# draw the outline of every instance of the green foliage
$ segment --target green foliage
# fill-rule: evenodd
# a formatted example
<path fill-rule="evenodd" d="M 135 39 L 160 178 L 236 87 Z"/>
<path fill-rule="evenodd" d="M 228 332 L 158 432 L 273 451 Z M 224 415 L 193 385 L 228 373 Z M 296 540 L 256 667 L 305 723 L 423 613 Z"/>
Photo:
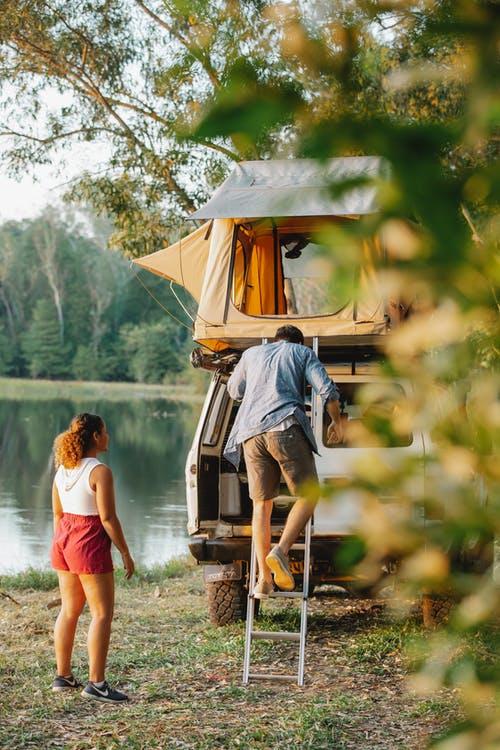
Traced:
<path fill-rule="evenodd" d="M 425 435 L 427 458 L 425 482 L 416 482 L 422 469 L 417 460 L 399 468 L 384 466 L 373 454 L 357 466 L 352 482 L 362 506 L 358 543 L 347 552 L 351 562 L 363 555 L 357 570 L 367 581 L 387 558 L 401 559 L 401 576 L 409 592 L 452 593 L 455 604 L 448 631 L 439 634 L 436 645 L 428 643 L 414 685 L 426 695 L 449 683 L 460 688 L 466 720 L 445 747 L 490 748 L 499 735 L 493 700 L 499 685 L 498 673 L 481 669 L 476 654 L 467 661 L 457 660 L 456 632 L 463 635 L 498 618 L 500 597 L 491 573 L 492 541 L 500 528 L 498 449 L 500 443 L 498 206 L 500 191 L 498 151 L 499 5 L 493 0 L 416 0 L 405 2 L 249 2 L 245 0 L 177 2 L 117 0 L 100 4 L 7 0 L 0 22 L 2 49 L 0 75 L 16 88 L 5 100 L 5 133 L 13 169 L 45 160 L 54 146 L 71 138 L 95 140 L 105 136 L 110 144 L 109 170 L 101 180 L 87 173 L 72 193 L 112 212 L 117 231 L 113 242 L 131 254 L 158 247 L 183 215 L 205 198 L 233 159 L 308 155 L 319 159 L 354 154 L 378 154 L 388 162 L 391 172 L 380 184 L 380 214 L 358 221 L 353 241 L 383 231 L 387 257 L 378 274 L 388 297 L 410 301 L 414 314 L 387 337 L 385 373 L 412 381 L 414 394 L 406 411 L 381 427 L 389 435 L 414 430 Z M 15 290 L 2 275 L 3 333 L 9 337 L 14 366 L 19 368 L 17 334 L 31 323 L 19 301 L 47 297 L 66 285 L 64 279 L 49 276 L 49 266 L 44 280 L 18 270 Z M 121 327 L 137 372 L 162 371 L 162 356 L 147 349 L 140 327 L 147 323 L 162 342 L 158 321 L 140 316 L 124 320 L 114 312 L 114 335 Z M 19 261 L 12 251 L 14 237 L 36 268 L 35 252 L 18 227 L 2 251 L 9 267 L 17 269 Z M 66 93 L 69 104 L 48 113 L 42 94 L 49 84 Z M 392 520 L 377 504 L 381 495 L 401 502 L 402 516 Z M 423 227 L 417 238 L 407 231 L 408 217 Z M 54 236 L 45 234 L 39 252 L 50 250 Z M 90 331 L 86 314 L 78 322 Z"/>
<path fill-rule="evenodd" d="M 191 573 L 193 568 L 193 563 L 192 558 L 178 557 L 170 560 L 166 563 L 154 565 L 146 569 L 140 567 L 135 570 L 133 578 L 127 582 L 124 574 L 121 570 L 117 572 L 117 580 L 125 586 L 140 586 L 145 583 L 150 583 L 163 584 L 169 579 L 185 577 Z"/>
<path fill-rule="evenodd" d="M 90 347 L 79 343 L 72 361 L 72 373 L 77 380 L 99 380 L 104 379 L 100 376 L 98 364 L 95 354 Z"/>
<path fill-rule="evenodd" d="M 498 204 L 500 177 L 498 154 L 498 45 L 500 22 L 497 2 L 357 3 L 349 19 L 341 12 L 335 22 L 325 6 L 307 18 L 295 4 L 283 11 L 283 57 L 297 60 L 297 81 L 311 80 L 301 93 L 308 106 L 296 104 L 293 118 L 296 140 L 295 153 L 321 159 L 351 154 L 379 154 L 390 164 L 390 174 L 380 182 L 380 214 L 359 221 L 352 240 L 379 230 L 386 241 L 386 259 L 377 272 L 390 297 L 412 302 L 412 315 L 387 336 L 385 372 L 411 382 L 415 395 L 401 414 L 371 422 L 378 441 L 409 430 L 424 434 L 427 458 L 424 481 L 417 490 L 422 468 L 419 460 L 397 467 L 382 464 L 375 451 L 357 464 L 350 483 L 362 507 L 357 539 L 344 547 L 344 555 L 362 578 L 375 583 L 378 569 L 388 559 L 400 560 L 399 576 L 409 597 L 422 591 L 454 601 L 448 626 L 431 645 L 427 639 L 413 682 L 424 695 L 450 684 L 460 689 L 467 721 L 454 729 L 445 747 L 489 748 L 498 736 L 494 696 L 500 684 L 498 670 L 483 670 L 476 655 L 462 655 L 469 634 L 498 620 L 500 604 L 494 550 L 500 527 L 498 452 L 500 445 L 499 325 Z M 221 90 L 197 131 L 232 137 L 231 118 L 223 119 L 227 92 Z M 241 100 L 237 126 L 259 110 L 259 84 Z M 395 519 L 377 500 L 391 497 L 400 504 L 401 516 Z M 417 239 L 404 232 L 408 217 L 423 227 Z M 277 95 L 276 124 L 285 116 L 285 106 Z M 259 140 L 251 125 L 244 131 L 248 139 Z M 390 33 L 373 32 L 377 25 L 390 27 Z M 337 503 L 349 500 L 339 492 Z M 267 133 L 268 123 L 263 119 L 262 133 Z"/>
<path fill-rule="evenodd" d="M 0 586 L 5 589 L 17 590 L 51 591 L 58 588 L 58 582 L 57 575 L 54 571 L 50 571 L 33 568 L 30 568 L 23 572 L 13 575 L 2 575 L 0 578 Z"/>
<path fill-rule="evenodd" d="M 166 320 L 153 323 L 146 323 L 135 326 L 125 326 L 121 331 L 120 335 L 128 364 L 128 370 L 133 379 L 142 382 L 162 382 L 169 373 L 179 373 L 186 367 L 187 353 L 182 334 L 183 330 Z"/>
<path fill-rule="evenodd" d="M 217 139 L 184 138 L 203 106 L 222 85 L 235 59 L 248 56 L 249 50 L 260 48 L 264 54 L 270 35 L 260 8 L 252 3 L 196 2 L 187 10 L 178 3 L 166 5 L 155 0 L 149 6 L 137 0 L 115 0 L 97 5 L 58 0 L 50 5 L 40 0 L 28 4 L 20 0 L 9 0 L 2 6 L 0 78 L 16 87 L 12 96 L 7 88 L 4 101 L 6 116 L 2 134 L 8 140 L 10 169 L 23 173 L 26 166 L 45 162 L 58 147 L 76 142 L 106 141 L 110 153 L 107 172 L 96 177 L 88 171 L 72 189 L 72 198 L 90 203 L 98 213 L 104 210 L 114 219 L 116 231 L 110 243 L 136 256 L 159 248 L 182 217 L 206 197 L 228 161 L 239 156 L 236 144 L 224 145 Z M 45 90 L 51 86 L 66 94 L 60 107 L 46 106 Z"/>
<path fill-rule="evenodd" d="M 257 143 L 265 132 L 276 127 L 291 123 L 293 113 L 302 102 L 301 94 L 297 85 L 292 82 L 279 83 L 266 81 L 268 73 L 266 60 L 260 60 L 252 65 L 245 57 L 235 61 L 227 72 L 223 88 L 218 95 L 217 100 L 194 133 L 202 139 L 209 138 L 219 135 L 226 136 L 233 135 L 243 145 L 243 138 L 247 139 L 247 148 L 250 156 L 253 149 L 253 144 Z"/>
<path fill-rule="evenodd" d="M 3 332 L 2 327 L 0 329 L 0 376 L 4 376 L 12 374 L 14 370 L 14 360 L 15 358 L 14 347 L 8 336 Z"/>
<path fill-rule="evenodd" d="M 41 218 L 20 224 L 9 223 L 0 228 L 0 266 L 2 273 L 0 284 L 0 375 L 9 375 L 51 378 L 74 378 L 84 380 L 138 380 L 151 383 L 162 382 L 167 374 L 175 375 L 189 367 L 187 352 L 190 338 L 188 328 L 175 323 L 153 298 L 147 294 L 130 271 L 128 264 L 119 254 L 104 249 L 67 219 L 65 224 L 49 210 Z M 177 317 L 186 318 L 173 295 L 160 279 L 153 279 L 147 285 L 163 306 Z"/>

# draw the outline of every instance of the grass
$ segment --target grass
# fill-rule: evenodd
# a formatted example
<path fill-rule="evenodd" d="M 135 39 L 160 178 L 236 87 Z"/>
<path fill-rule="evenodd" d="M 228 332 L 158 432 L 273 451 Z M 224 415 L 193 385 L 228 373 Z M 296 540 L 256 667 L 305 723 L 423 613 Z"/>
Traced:
<path fill-rule="evenodd" d="M 26 571 L 12 575 L 0 575 L 0 587 L 4 590 L 34 590 L 46 592 L 56 588 L 58 584 L 57 574 L 53 570 L 38 569 L 30 566 Z"/>
<path fill-rule="evenodd" d="M 181 577 L 189 569 L 190 564 L 183 556 L 172 559 L 165 563 L 157 564 L 147 568 L 141 566 L 137 567 L 133 578 L 127 583 L 123 569 L 116 569 L 115 580 L 117 587 L 126 586 L 134 586 L 139 587 L 144 583 L 160 583 L 168 579 Z M 30 567 L 21 573 L 0 575 L 0 589 L 7 590 L 24 590 L 51 591 L 58 586 L 57 574 L 52 570 Z"/>
<path fill-rule="evenodd" d="M 456 694 L 446 690 L 431 699 L 420 698 L 406 689 L 408 667 L 404 649 L 420 626 L 414 621 L 394 620 L 380 603 L 350 599 L 311 598 L 304 688 L 291 683 L 259 682 L 242 685 L 244 622 L 217 629 L 209 624 L 201 572 L 192 562 L 181 559 L 141 572 L 129 583 L 118 574 L 117 601 L 107 676 L 114 686 L 129 692 L 132 700 L 125 706 L 89 704 L 77 694 L 54 694 L 50 689 L 54 668 L 52 634 L 57 608 L 46 607 L 58 595 L 57 588 L 47 589 L 51 579 L 38 571 L 0 579 L 2 591 L 13 596 L 0 598 L 0 617 L 3 645 L 0 655 L 0 714 L 0 746 L 15 750 L 119 750 L 175 750 L 272 750 L 285 747 L 289 750 L 422 750 L 430 737 L 440 735 L 459 714 Z M 252 666 L 274 669 L 272 660 L 278 658 L 279 667 L 292 672 L 296 663 L 296 644 L 277 645 L 258 641 L 252 654 Z M 276 630 L 296 626 L 297 616 L 292 604 L 275 601 L 263 603 L 259 626 Z M 87 661 L 85 642 L 89 616 L 85 609 L 77 630 L 73 669 L 80 680 L 86 679 Z"/>

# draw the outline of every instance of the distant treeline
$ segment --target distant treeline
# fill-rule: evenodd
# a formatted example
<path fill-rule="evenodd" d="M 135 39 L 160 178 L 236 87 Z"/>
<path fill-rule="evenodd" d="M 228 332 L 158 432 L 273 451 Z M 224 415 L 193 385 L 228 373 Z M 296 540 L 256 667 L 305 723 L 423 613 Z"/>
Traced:
<path fill-rule="evenodd" d="M 53 210 L 47 210 L 40 218 L 21 222 L 9 222 L 0 227 L 0 376 L 60 379 L 131 381 L 154 383 L 167 382 L 189 368 L 188 356 L 192 343 L 189 329 L 170 318 L 164 307 L 185 323 L 189 324 L 167 282 L 150 274 L 145 275 L 144 280 L 148 288 L 161 305 L 140 285 L 126 258 L 105 247 L 105 242 L 92 237 L 93 232 L 74 226 L 75 221 L 57 219 Z"/>

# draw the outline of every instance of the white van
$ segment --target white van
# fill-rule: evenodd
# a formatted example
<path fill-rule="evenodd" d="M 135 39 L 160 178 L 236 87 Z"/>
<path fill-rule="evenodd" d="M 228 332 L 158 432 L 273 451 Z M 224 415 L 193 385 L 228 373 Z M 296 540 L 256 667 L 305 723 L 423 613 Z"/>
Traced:
<path fill-rule="evenodd" d="M 406 383 L 389 382 L 381 378 L 373 360 L 345 363 L 324 361 L 331 353 L 319 350 L 319 355 L 340 390 L 342 417 L 345 421 L 345 438 L 342 444 L 328 446 L 325 442 L 328 417 L 318 396 L 309 394 L 308 407 L 320 455 L 316 456 L 317 472 L 324 490 L 313 515 L 310 585 L 334 584 L 349 588 L 363 585 L 363 581 L 354 575 L 346 558 L 347 542 L 354 539 L 362 511 L 359 493 L 348 488 L 355 464 L 369 450 L 377 461 L 396 466 L 414 456 L 425 459 L 426 439 L 422 433 L 386 435 L 382 444 L 374 445 L 371 425 L 364 425 L 369 404 L 379 409 L 382 419 L 393 408 L 403 408 L 411 386 Z M 225 624 L 245 616 L 251 541 L 251 521 L 252 509 L 243 457 L 238 471 L 224 458 L 223 451 L 239 405 L 228 396 L 226 385 L 231 364 L 225 366 L 218 359 L 222 368 L 214 374 L 186 463 L 189 546 L 192 555 L 203 565 L 210 617 L 213 624 Z M 283 482 L 281 495 L 275 500 L 272 516 L 272 535 L 278 540 L 292 500 Z M 387 513 L 401 513 L 399 498 L 380 495 L 378 499 Z M 291 551 L 290 562 L 292 572 L 300 578 L 302 571 L 302 554 Z M 422 496 L 423 473 L 414 482 L 415 498 Z M 390 570 L 392 561 L 384 560 L 379 572 L 380 579 Z M 335 491 L 342 493 L 336 503 Z"/>
<path fill-rule="evenodd" d="M 321 404 L 313 397 L 309 407 L 319 450 L 316 468 L 327 491 L 314 512 L 311 586 L 328 582 L 351 586 L 356 527 L 363 511 L 358 494 L 348 489 L 355 462 L 369 449 L 376 462 L 398 465 L 410 458 L 417 458 L 423 469 L 430 445 L 425 434 L 393 434 L 383 409 L 404 408 L 405 399 L 412 397 L 409 383 L 385 382 L 376 370 L 386 336 L 411 311 L 410 300 L 384 300 L 377 270 L 389 263 L 383 238 L 369 232 L 376 214 L 378 187 L 387 177 L 387 166 L 376 156 L 336 158 L 322 164 L 311 159 L 240 162 L 206 205 L 188 218 L 205 222 L 175 244 L 135 261 L 138 265 L 185 288 L 191 297 L 182 304 L 188 313 L 193 309 L 193 338 L 199 348 L 193 353 L 192 363 L 214 372 L 186 465 L 189 544 L 192 555 L 203 565 L 212 621 L 220 625 L 244 616 L 251 541 L 251 506 L 244 463 L 236 470 L 222 455 L 238 407 L 227 394 L 226 382 L 243 349 L 273 338 L 278 327 L 289 322 L 302 330 L 306 344 L 313 347 L 340 389 L 347 439 L 340 446 L 330 447 L 323 442 L 325 427 Z M 421 513 L 415 500 L 422 497 L 423 470 L 412 477 L 405 506 L 382 487 L 372 490 L 385 513 Z M 272 522 L 274 536 L 279 535 L 291 501 L 283 487 L 283 496 L 274 503 Z M 379 413 L 371 424 L 383 437 L 374 442 L 367 406 L 378 404 Z M 293 570 L 300 575 L 300 559 L 291 559 Z M 383 564 L 388 570 L 394 561 L 386 560 Z"/>

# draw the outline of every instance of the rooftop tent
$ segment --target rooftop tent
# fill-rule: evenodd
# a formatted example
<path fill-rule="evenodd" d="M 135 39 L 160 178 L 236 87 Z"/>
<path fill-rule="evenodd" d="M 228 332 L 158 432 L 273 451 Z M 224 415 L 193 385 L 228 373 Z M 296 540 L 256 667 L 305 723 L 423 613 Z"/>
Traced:
<path fill-rule="evenodd" d="M 331 261 L 321 238 L 342 225 L 377 211 L 375 180 L 385 174 L 384 163 L 377 157 L 351 157 L 331 160 L 324 165 L 311 160 L 255 161 L 239 163 L 207 204 L 188 218 L 211 220 L 174 245 L 140 259 L 136 263 L 185 287 L 199 303 L 192 337 L 207 348 L 217 351 L 228 347 L 243 348 L 273 336 L 277 327 L 287 320 L 300 327 L 307 340 L 318 335 L 333 345 L 360 344 L 367 338 L 386 331 L 385 306 L 377 289 L 374 265 L 382 251 L 377 238 L 365 244 L 358 280 L 363 291 L 362 300 L 343 299 L 339 288 L 330 282 Z M 345 190 L 331 190 L 334 184 L 347 186 Z"/>

